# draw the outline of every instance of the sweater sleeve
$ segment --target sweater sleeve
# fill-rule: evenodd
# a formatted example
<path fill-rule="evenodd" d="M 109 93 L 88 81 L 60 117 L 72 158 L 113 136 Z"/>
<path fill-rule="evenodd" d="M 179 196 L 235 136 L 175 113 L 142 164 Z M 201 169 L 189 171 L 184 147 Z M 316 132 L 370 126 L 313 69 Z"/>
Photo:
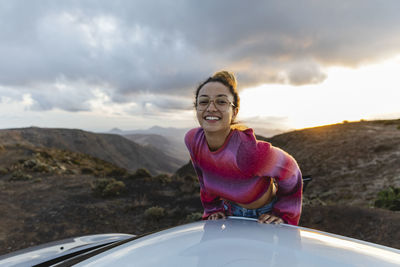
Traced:
<path fill-rule="evenodd" d="M 192 163 L 197 174 L 200 186 L 200 197 L 204 211 L 202 217 L 202 219 L 206 219 L 212 214 L 218 212 L 224 212 L 223 202 L 220 197 L 216 195 L 206 191 L 204 187 L 203 178 L 202 174 L 201 169 L 197 167 L 193 161 L 192 159 Z"/>
<path fill-rule="evenodd" d="M 263 165 L 260 169 L 262 175 L 265 176 L 273 177 L 277 183 L 278 188 L 277 191 L 277 201 L 274 206 L 272 213 L 281 218 L 290 225 L 298 225 L 302 207 L 302 175 L 298 165 L 294 158 L 282 150 L 269 144 L 263 143 L 259 143 L 258 145 L 264 146 L 265 155 Z"/>
<path fill-rule="evenodd" d="M 200 197 L 204 211 L 202 217 L 203 219 L 207 219 L 211 214 L 218 212 L 224 212 L 223 202 L 220 197 L 207 191 L 204 186 L 202 169 L 197 166 L 194 155 L 194 149 L 195 137 L 197 130 L 193 129 L 186 134 L 185 139 L 185 143 L 189 151 L 191 159 L 192 164 L 197 175 L 200 187 Z"/>

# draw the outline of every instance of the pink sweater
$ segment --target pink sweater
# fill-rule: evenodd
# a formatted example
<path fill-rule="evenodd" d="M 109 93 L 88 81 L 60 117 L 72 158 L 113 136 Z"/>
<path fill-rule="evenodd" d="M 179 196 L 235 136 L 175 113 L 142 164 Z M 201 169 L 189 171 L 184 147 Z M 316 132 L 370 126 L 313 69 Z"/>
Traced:
<path fill-rule="evenodd" d="M 267 142 L 256 140 L 253 129 L 239 130 L 232 130 L 222 147 L 216 151 L 210 151 L 202 127 L 189 130 L 185 137 L 185 143 L 190 153 L 192 162 L 200 183 L 200 195 L 204 210 L 203 219 L 216 212 L 224 211 L 222 198 L 239 203 L 247 204 L 256 200 L 264 194 L 268 189 L 271 177 L 275 178 L 278 185 L 277 199 L 272 212 L 288 223 L 294 225 L 298 224 L 300 217 L 302 202 L 302 176 L 299 168 L 294 158 L 282 150 L 273 146 Z"/>

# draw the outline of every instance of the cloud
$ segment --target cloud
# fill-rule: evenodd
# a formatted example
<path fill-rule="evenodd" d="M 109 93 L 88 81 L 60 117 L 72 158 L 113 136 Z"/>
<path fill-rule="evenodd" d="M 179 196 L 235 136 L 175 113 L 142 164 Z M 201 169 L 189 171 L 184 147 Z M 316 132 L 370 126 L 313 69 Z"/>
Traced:
<path fill-rule="evenodd" d="M 35 102 L 32 108 L 46 110 L 56 108 L 72 111 L 90 110 L 91 89 L 96 88 L 108 95 L 111 101 L 117 103 L 137 102 L 138 98 L 151 94 L 163 96 L 150 98 L 137 106 L 169 110 L 187 109 L 187 105 L 174 98 L 178 96 L 191 97 L 196 85 L 216 70 L 224 68 L 236 71 L 241 88 L 266 83 L 281 83 L 299 85 L 322 82 L 326 77 L 325 69 L 331 66 L 348 66 L 353 67 L 384 59 L 399 53 L 400 41 L 400 18 L 398 14 L 400 2 L 394 0 L 381 3 L 374 1 L 349 1 L 341 3 L 321 1 L 254 1 L 248 2 L 236 0 L 214 1 L 109 1 L 8 1 L 0 2 L 0 63 L 0 86 L 11 88 L 21 94 L 29 92 Z M 85 86 L 69 86 L 67 91 L 56 87 L 60 79 Z"/>

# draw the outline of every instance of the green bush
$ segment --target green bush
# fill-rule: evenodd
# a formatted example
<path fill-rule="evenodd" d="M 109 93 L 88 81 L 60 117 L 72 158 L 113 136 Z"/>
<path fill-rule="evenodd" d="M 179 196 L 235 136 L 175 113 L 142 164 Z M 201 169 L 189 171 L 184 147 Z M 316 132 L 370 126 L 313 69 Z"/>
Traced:
<path fill-rule="evenodd" d="M 198 221 L 202 219 L 202 213 L 198 212 L 194 212 L 186 216 L 185 222 L 191 222 Z"/>
<path fill-rule="evenodd" d="M 400 130 L 400 125 L 399 126 L 398 124 L 397 129 Z"/>
<path fill-rule="evenodd" d="M 92 189 L 96 196 L 97 195 L 103 197 L 108 197 L 117 196 L 124 192 L 126 188 L 125 184 L 121 181 L 117 181 L 117 180 L 113 178 L 109 179 L 105 178 L 103 178 L 96 180 L 92 185 Z"/>
<path fill-rule="evenodd" d="M 122 177 L 126 175 L 127 174 L 127 170 L 120 168 L 115 168 L 117 169 L 113 169 L 107 173 L 107 176 L 110 177 Z"/>
<path fill-rule="evenodd" d="M 146 178 L 151 177 L 151 175 L 149 171 L 146 169 L 144 168 L 140 168 L 136 170 L 137 171 L 128 177 L 128 178 L 132 179 L 141 178 Z"/>
<path fill-rule="evenodd" d="M 157 221 L 162 218 L 165 214 L 165 209 L 161 207 L 157 206 L 153 206 L 145 210 L 144 214 L 145 218 L 149 220 L 153 220 Z"/>
<path fill-rule="evenodd" d="M 41 161 L 37 159 L 28 159 L 22 163 L 24 168 L 34 172 L 49 172 L 49 166 L 44 163 Z"/>
<path fill-rule="evenodd" d="M 94 172 L 94 170 L 90 168 L 86 167 L 85 167 L 81 169 L 81 174 L 93 174 Z"/>
<path fill-rule="evenodd" d="M 13 173 L 9 180 L 12 181 L 24 181 L 31 180 L 32 178 L 32 176 L 28 174 L 26 174 L 20 171 L 17 171 Z"/>
<path fill-rule="evenodd" d="M 179 188 L 181 192 L 186 193 L 192 193 L 198 191 L 199 191 L 199 186 L 198 179 L 195 177 L 187 175 L 183 178 L 179 178 L 180 181 L 182 181 L 182 183 Z"/>
<path fill-rule="evenodd" d="M 166 184 L 172 182 L 172 178 L 169 175 L 165 174 L 160 174 L 156 176 L 151 180 L 164 184 Z"/>
<path fill-rule="evenodd" d="M 399 211 L 400 209 L 400 188 L 396 188 L 391 186 L 388 189 L 380 191 L 376 200 L 375 201 L 374 206 L 376 207 L 383 208 L 395 211 Z"/>
<path fill-rule="evenodd" d="M 384 120 L 383 124 L 386 125 L 392 125 L 396 123 L 394 120 Z"/>
<path fill-rule="evenodd" d="M 9 171 L 7 168 L 1 167 L 0 168 L 0 176 L 7 174 Z"/>

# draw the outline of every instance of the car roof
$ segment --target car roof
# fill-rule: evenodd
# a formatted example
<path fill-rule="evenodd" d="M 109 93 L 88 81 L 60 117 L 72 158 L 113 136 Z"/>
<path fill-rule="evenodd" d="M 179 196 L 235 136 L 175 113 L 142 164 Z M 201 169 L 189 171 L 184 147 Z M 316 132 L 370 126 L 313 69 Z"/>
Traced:
<path fill-rule="evenodd" d="M 56 259 L 69 258 L 73 255 L 78 255 L 86 251 L 90 251 L 103 246 L 136 237 L 134 235 L 115 233 L 109 233 L 107 234 L 100 234 L 83 236 L 65 239 L 23 249 L 0 256 L 0 266 L 10 266 L 19 267 L 32 266 L 37 264 L 41 264 L 45 262 L 60 262 Z"/>
<path fill-rule="evenodd" d="M 325 266 L 400 266 L 400 250 L 354 239 L 301 227 L 286 225 L 259 224 L 253 219 L 230 217 L 226 219 L 211 221 L 202 221 L 176 227 L 142 237 L 119 246 L 92 257 L 78 264 L 77 266 Z"/>

